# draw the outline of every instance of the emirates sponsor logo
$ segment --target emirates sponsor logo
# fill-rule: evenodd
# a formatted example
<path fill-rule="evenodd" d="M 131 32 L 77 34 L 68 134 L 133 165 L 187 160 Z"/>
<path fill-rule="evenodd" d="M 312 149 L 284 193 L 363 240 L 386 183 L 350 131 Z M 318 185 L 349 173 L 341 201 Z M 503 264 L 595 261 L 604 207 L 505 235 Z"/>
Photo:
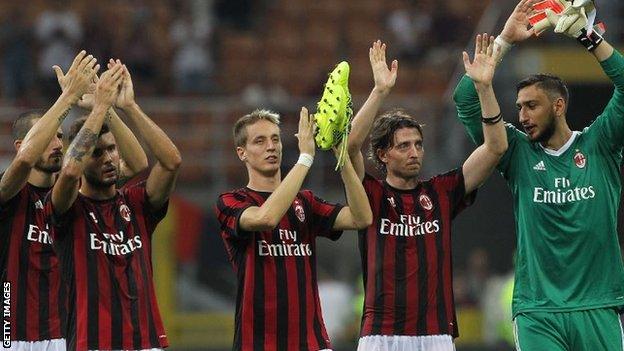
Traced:
<path fill-rule="evenodd" d="M 312 256 L 313 252 L 310 244 L 306 243 L 297 242 L 298 233 L 294 230 L 278 229 L 280 242 L 276 243 L 272 243 L 265 240 L 258 240 L 258 253 L 260 257 L 275 256 L 281 257 L 288 256 L 295 256 L 299 257 L 304 256 Z"/>
<path fill-rule="evenodd" d="M 585 155 L 578 150 L 576 150 L 576 152 L 573 158 L 576 166 L 581 169 L 585 167 L 586 163 L 586 159 Z"/>
<path fill-rule="evenodd" d="M 131 212 L 128 206 L 124 204 L 122 204 L 119 209 L 120 214 L 125 221 L 129 222 L 131 221 Z"/>
<path fill-rule="evenodd" d="M 432 209 L 433 207 L 433 203 L 431 199 L 426 195 L 422 194 L 424 195 L 420 195 L 419 200 L 421 207 L 428 211 Z"/>
<path fill-rule="evenodd" d="M 537 203 L 552 204 L 562 204 L 575 202 L 593 199 L 597 195 L 593 186 L 577 187 L 572 188 L 570 180 L 566 178 L 555 178 L 554 182 L 555 188 L 554 190 L 547 189 L 540 187 L 534 187 L 533 202 Z"/>
<path fill-rule="evenodd" d="M 396 223 L 386 218 L 381 218 L 379 229 L 379 233 L 383 235 L 388 235 L 410 237 L 428 234 L 436 233 L 440 231 L 440 225 L 439 220 L 421 222 L 421 216 L 404 215 L 400 215 L 400 223 Z"/>
<path fill-rule="evenodd" d="M 106 240 L 100 239 L 96 233 L 90 233 L 90 248 L 93 250 L 100 250 L 109 255 L 126 255 L 142 247 L 142 242 L 140 236 L 137 235 L 124 241 L 124 235 L 123 231 L 114 234 L 102 233 Z"/>
<path fill-rule="evenodd" d="M 299 201 L 297 200 L 295 200 L 294 205 L 294 209 L 296 216 L 297 217 L 299 221 L 303 223 L 305 220 L 305 215 L 303 207 Z"/>
<path fill-rule="evenodd" d="M 27 240 L 44 244 L 52 244 L 52 240 L 49 234 L 49 227 L 46 223 L 45 230 L 40 229 L 37 225 L 30 224 L 28 227 Z"/>

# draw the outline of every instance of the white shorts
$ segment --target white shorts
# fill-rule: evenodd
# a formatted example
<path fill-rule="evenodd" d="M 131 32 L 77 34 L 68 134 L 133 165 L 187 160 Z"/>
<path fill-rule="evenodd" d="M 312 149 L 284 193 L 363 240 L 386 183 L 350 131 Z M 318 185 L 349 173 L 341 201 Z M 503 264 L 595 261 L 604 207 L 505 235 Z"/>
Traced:
<path fill-rule="evenodd" d="M 362 337 L 359 340 L 357 351 L 455 351 L 455 347 L 451 335 L 437 335 L 415 336 L 393 335 L 371 335 Z"/>
<path fill-rule="evenodd" d="M 3 347 L 2 350 L 19 351 L 66 351 L 66 344 L 65 339 L 51 339 L 53 340 L 33 341 L 11 341 L 11 345 L 8 349 Z"/>

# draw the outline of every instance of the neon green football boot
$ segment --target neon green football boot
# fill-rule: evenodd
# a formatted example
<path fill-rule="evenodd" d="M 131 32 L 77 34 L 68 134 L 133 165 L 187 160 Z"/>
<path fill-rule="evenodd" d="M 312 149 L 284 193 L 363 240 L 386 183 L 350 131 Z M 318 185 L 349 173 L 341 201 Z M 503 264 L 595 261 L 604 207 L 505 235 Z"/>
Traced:
<path fill-rule="evenodd" d="M 323 94 L 320 100 L 317 104 L 317 111 L 315 114 L 315 121 L 318 127 L 315 139 L 317 146 L 322 150 L 329 150 L 341 143 L 336 171 L 343 166 L 347 148 L 347 141 L 353 115 L 351 96 L 348 87 L 348 81 L 350 70 L 349 65 L 345 60 L 336 66 L 334 70 L 330 73 L 324 88 Z"/>

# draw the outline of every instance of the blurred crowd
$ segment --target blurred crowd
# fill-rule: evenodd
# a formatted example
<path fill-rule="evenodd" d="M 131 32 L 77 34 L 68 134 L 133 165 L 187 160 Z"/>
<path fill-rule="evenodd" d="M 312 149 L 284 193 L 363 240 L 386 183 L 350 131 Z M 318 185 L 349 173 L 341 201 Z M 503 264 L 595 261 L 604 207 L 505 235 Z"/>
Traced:
<path fill-rule="evenodd" d="M 23 105 L 48 101 L 59 92 L 51 66 L 57 64 L 66 69 L 77 51 L 84 49 L 98 57 L 101 62 L 111 57 L 123 59 L 129 67 L 143 95 L 168 96 L 240 94 L 252 101 L 267 99 L 282 102 L 290 95 L 315 95 L 324 76 L 338 58 L 350 60 L 357 70 L 353 84 L 356 93 L 365 93 L 370 87 L 367 50 L 373 40 L 383 37 L 392 44 L 389 57 L 398 57 L 403 65 L 401 91 L 409 92 L 423 88 L 415 79 L 427 77 L 435 91 L 435 80 L 443 87 L 449 71 L 444 67 L 455 63 L 458 50 L 465 44 L 488 1 L 473 3 L 460 0 L 424 1 L 392 0 L 388 1 L 366 0 L 349 2 L 297 0 L 237 0 L 118 0 L 94 2 L 83 0 L 33 0 L 26 6 L 19 2 L 4 1 L 0 3 L 0 63 L 2 80 L 0 95 L 3 99 Z"/>

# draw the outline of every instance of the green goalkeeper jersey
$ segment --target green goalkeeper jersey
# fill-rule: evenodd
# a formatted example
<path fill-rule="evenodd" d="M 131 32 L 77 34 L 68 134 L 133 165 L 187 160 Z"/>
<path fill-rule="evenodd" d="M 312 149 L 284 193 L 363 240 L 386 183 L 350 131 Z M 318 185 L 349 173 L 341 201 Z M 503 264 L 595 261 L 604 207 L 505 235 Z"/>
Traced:
<path fill-rule="evenodd" d="M 603 113 L 588 127 L 579 132 L 575 132 L 565 145 L 557 151 L 545 149 L 538 143 L 531 142 L 527 135 L 511 125 L 506 125 L 509 147 L 498 166 L 512 192 L 515 212 L 518 251 L 515 266 L 515 283 L 513 299 L 513 314 L 535 311 L 571 311 L 624 305 L 624 271 L 617 234 L 617 217 L 621 188 L 619 167 L 622 160 L 622 148 L 624 144 L 624 57 L 616 51 L 609 59 L 600 64 L 615 85 L 615 92 Z M 483 141 L 479 99 L 471 79 L 464 75 L 454 94 L 459 119 L 464 125 L 473 141 L 480 145 Z"/>

